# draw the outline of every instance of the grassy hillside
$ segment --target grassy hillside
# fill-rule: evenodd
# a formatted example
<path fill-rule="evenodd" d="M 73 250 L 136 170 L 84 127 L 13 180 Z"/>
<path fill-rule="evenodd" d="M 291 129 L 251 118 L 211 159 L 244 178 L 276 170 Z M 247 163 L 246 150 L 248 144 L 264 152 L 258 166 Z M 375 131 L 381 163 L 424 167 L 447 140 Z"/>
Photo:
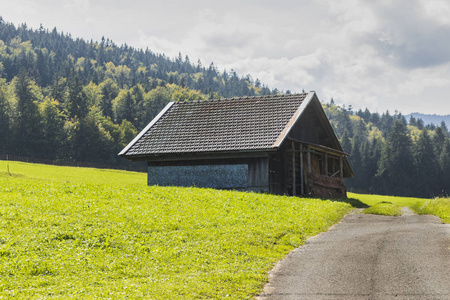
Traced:
<path fill-rule="evenodd" d="M 119 170 L 103 169 L 83 168 L 73 167 L 55 166 L 40 164 L 34 164 L 22 162 L 8 161 L 4 161 L 0 160 L 0 178 L 16 179 L 20 178 L 25 179 L 37 180 L 49 182 L 58 182 L 94 184 L 127 185 L 138 185 L 145 186 L 147 182 L 147 173 L 132 172 Z"/>
<path fill-rule="evenodd" d="M 325 230 L 352 208 L 346 203 L 206 189 L 146 187 L 145 174 L 118 171 L 48 166 L 0 161 L 0 298 L 45 298 L 178 299 L 250 299 L 260 291 L 273 264 L 311 236 Z"/>

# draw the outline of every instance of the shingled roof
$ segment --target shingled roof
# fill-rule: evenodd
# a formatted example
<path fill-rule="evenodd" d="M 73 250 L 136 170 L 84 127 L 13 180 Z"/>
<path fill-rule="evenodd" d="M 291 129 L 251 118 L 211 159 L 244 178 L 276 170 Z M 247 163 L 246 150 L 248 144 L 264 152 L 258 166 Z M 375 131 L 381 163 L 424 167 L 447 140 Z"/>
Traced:
<path fill-rule="evenodd" d="M 263 96 L 264 97 L 246 97 L 215 100 L 169 103 L 159 115 L 126 147 L 118 154 L 127 157 L 140 157 L 159 154 L 234 151 L 243 151 L 266 150 L 277 148 L 288 132 L 290 127 L 301 112 L 306 101 L 311 98 L 314 93 L 303 93 L 299 94 Z"/>

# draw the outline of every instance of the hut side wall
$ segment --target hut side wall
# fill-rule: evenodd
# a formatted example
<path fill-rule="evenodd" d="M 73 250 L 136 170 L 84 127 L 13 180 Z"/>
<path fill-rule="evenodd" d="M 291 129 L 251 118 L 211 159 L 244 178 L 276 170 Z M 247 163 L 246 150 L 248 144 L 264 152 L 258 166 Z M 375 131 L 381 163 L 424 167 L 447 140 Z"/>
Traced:
<path fill-rule="evenodd" d="M 234 165 L 201 165 L 179 166 L 148 166 L 148 185 L 173 186 L 189 187 L 191 186 L 208 188 L 227 189 L 246 189 L 248 184 L 248 175 L 249 169 L 247 164 L 238 164 Z"/>
<path fill-rule="evenodd" d="M 208 188 L 225 189 L 244 190 L 258 192 L 270 192 L 269 187 L 269 161 L 267 157 L 256 157 L 254 158 L 222 159 L 183 160 L 177 161 L 168 161 L 148 162 L 148 185 L 171 186 L 177 186 L 188 187 L 192 186 Z"/>

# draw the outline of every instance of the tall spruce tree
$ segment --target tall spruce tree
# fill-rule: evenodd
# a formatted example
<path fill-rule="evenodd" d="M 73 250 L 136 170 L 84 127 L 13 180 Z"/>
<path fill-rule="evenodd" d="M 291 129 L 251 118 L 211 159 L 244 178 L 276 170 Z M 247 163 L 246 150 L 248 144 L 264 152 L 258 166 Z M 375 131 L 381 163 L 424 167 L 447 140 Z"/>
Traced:
<path fill-rule="evenodd" d="M 412 148 L 412 142 L 405 125 L 401 120 L 395 120 L 392 130 L 387 139 L 381 156 L 377 181 L 376 183 L 378 192 L 383 194 L 400 195 L 412 195 L 414 183 L 413 178 L 414 174 L 412 171 L 414 166 L 413 161 Z"/>
<path fill-rule="evenodd" d="M 0 86 L 0 153 L 9 153 L 10 137 L 10 110 L 9 103 L 7 97 L 6 92 L 3 86 Z"/>
<path fill-rule="evenodd" d="M 352 140 L 351 145 L 351 152 L 350 161 L 354 171 L 355 176 L 349 183 L 350 187 L 352 187 L 355 189 L 359 190 L 363 188 L 363 175 L 362 162 L 361 147 L 362 143 L 362 139 L 360 135 L 355 135 Z"/>
<path fill-rule="evenodd" d="M 80 119 L 85 118 L 89 111 L 88 103 L 88 99 L 83 91 L 83 86 L 81 80 L 78 75 L 72 75 L 68 81 L 68 95 L 66 101 L 66 105 L 69 117 L 72 118 L 77 117 Z"/>
<path fill-rule="evenodd" d="M 438 180 L 439 166 L 435 150 L 427 130 L 422 130 L 418 139 L 413 148 L 415 171 L 415 195 L 423 197 L 430 197 L 439 194 L 438 185 Z"/>
<path fill-rule="evenodd" d="M 348 131 L 345 128 L 340 142 L 341 146 L 346 153 L 351 153 L 352 148 L 352 144 L 349 137 Z"/>
<path fill-rule="evenodd" d="M 440 173 L 439 178 L 440 179 L 439 184 L 440 193 L 442 196 L 446 196 L 450 195 L 450 144 L 450 140 L 446 139 L 445 143 L 444 141 L 443 149 L 439 157 L 439 169 Z"/>
<path fill-rule="evenodd" d="M 31 81 L 28 77 L 25 71 L 21 71 L 15 80 L 14 89 L 15 95 L 17 102 L 17 121 L 14 136 L 16 150 L 19 155 L 28 156 L 43 156 L 39 146 L 39 142 L 42 137 L 40 128 L 41 122 L 41 118 L 38 107 L 38 99 L 33 89 L 33 85 Z"/>

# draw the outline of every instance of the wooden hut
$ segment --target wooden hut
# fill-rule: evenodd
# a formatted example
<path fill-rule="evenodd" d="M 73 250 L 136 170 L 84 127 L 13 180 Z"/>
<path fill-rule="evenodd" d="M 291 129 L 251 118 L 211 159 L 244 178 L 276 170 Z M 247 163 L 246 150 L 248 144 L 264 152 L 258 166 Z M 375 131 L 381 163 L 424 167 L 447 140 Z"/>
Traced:
<path fill-rule="evenodd" d="M 348 154 L 344 153 L 315 93 L 311 92 L 298 94 L 235 98 L 215 100 L 170 103 L 118 154 L 132 160 L 146 160 L 148 164 L 148 184 L 164 186 L 191 186 L 241 190 L 290 195 L 309 195 L 317 197 L 346 197 L 346 191 L 343 181 L 343 177 L 353 177 L 353 171 L 347 159 Z"/>

